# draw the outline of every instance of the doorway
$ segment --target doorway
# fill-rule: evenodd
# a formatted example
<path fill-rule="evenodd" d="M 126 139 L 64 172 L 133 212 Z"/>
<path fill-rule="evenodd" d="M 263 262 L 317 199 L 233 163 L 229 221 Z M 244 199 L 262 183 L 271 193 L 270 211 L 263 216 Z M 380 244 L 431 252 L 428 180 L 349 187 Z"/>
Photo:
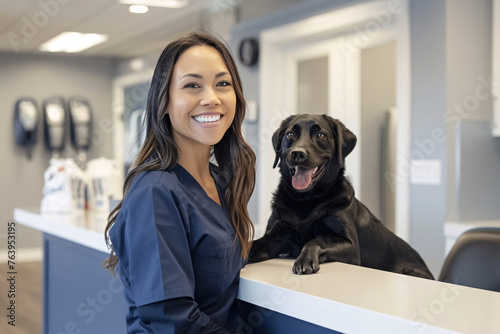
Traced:
<path fill-rule="evenodd" d="M 284 55 L 286 67 L 284 74 L 286 83 L 284 93 L 289 104 L 287 111 L 291 114 L 309 113 L 326 114 L 342 121 L 357 136 L 358 144 L 361 140 L 360 121 L 360 64 L 359 59 L 360 53 L 353 54 L 348 58 L 342 54 L 343 37 L 335 37 L 316 42 L 299 44 L 285 50 Z M 360 189 L 360 176 L 361 156 L 360 149 L 353 151 L 346 159 L 346 164 L 350 167 L 346 170 L 346 174 L 358 194 Z"/>
<path fill-rule="evenodd" d="M 259 140 L 265 142 L 259 146 L 259 157 L 257 173 L 259 212 L 256 227 L 256 237 L 262 236 L 269 215 L 272 193 L 280 180 L 278 170 L 269 171 L 274 159 L 274 151 L 271 146 L 266 144 L 283 119 L 290 115 L 300 113 L 324 113 L 341 120 L 358 138 L 358 145 L 346 159 L 347 175 L 354 187 L 360 200 L 375 196 L 368 191 L 363 191 L 363 166 L 381 162 L 380 154 L 371 155 L 370 161 L 366 160 L 370 155 L 363 153 L 363 138 L 365 134 L 362 115 L 363 59 L 369 50 L 380 48 L 392 48 L 395 74 L 393 93 L 396 108 L 384 107 L 383 112 L 397 110 L 393 155 L 401 160 L 409 155 L 409 74 L 409 43 L 407 3 L 403 0 L 401 8 L 391 12 L 390 1 L 374 1 L 340 9 L 287 25 L 263 31 L 261 37 L 260 95 L 261 103 L 259 122 Z M 383 194 L 382 186 L 389 185 L 393 191 L 393 231 L 405 240 L 409 240 L 409 186 L 403 178 L 396 184 L 388 184 L 380 175 L 376 178 L 380 186 L 373 192 Z M 366 203 L 369 207 L 374 204 L 382 213 L 385 201 L 379 198 L 376 204 Z M 398 160 L 394 159 L 391 168 L 397 171 Z"/>

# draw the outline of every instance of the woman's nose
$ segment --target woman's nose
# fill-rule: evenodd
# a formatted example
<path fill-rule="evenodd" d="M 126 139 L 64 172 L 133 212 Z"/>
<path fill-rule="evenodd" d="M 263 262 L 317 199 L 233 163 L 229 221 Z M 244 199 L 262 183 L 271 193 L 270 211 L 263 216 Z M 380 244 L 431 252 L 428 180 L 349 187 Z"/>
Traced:
<path fill-rule="evenodd" d="M 213 88 L 209 87 L 210 88 L 206 88 L 201 99 L 200 104 L 204 106 L 215 105 L 219 105 L 221 102 L 219 98 L 218 97 L 217 93 Z"/>

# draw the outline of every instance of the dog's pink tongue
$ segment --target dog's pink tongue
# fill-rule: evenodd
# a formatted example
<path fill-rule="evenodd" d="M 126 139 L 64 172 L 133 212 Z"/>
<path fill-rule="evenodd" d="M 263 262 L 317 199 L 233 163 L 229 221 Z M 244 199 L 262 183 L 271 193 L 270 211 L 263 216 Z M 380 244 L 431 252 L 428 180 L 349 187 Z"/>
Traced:
<path fill-rule="evenodd" d="M 309 169 L 301 167 L 296 167 L 296 171 L 295 174 L 292 179 L 292 185 L 295 189 L 300 190 L 302 190 L 306 188 L 311 184 L 312 180 L 312 176 L 314 169 Z"/>

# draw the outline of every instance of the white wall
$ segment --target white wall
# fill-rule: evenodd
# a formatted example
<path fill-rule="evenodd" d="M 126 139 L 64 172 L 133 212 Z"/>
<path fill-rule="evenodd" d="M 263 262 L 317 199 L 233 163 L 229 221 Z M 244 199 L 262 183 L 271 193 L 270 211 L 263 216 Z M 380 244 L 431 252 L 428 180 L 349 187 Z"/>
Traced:
<path fill-rule="evenodd" d="M 483 0 L 471 2 L 466 0 L 448 0 L 447 27 L 447 107 L 445 116 L 448 130 L 447 134 L 448 160 L 456 164 L 448 176 L 449 186 L 447 220 L 452 221 L 494 219 L 500 219 L 500 208 L 497 201 L 491 199 L 500 197 L 500 188 L 497 180 L 500 180 L 500 142 L 485 133 L 472 133 L 474 129 L 487 129 L 492 113 L 492 104 L 490 83 L 492 70 L 492 0 Z M 465 151 L 458 154 L 460 148 Z"/>

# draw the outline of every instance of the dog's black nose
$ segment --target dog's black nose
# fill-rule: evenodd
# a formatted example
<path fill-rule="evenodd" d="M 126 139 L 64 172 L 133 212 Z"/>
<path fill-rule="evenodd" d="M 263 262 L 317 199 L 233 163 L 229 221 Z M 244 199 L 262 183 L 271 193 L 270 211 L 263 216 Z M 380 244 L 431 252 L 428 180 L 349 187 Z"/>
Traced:
<path fill-rule="evenodd" d="M 307 153 L 304 149 L 300 148 L 295 148 L 291 153 L 291 158 L 296 162 L 300 162 L 304 161 L 307 157 Z"/>

